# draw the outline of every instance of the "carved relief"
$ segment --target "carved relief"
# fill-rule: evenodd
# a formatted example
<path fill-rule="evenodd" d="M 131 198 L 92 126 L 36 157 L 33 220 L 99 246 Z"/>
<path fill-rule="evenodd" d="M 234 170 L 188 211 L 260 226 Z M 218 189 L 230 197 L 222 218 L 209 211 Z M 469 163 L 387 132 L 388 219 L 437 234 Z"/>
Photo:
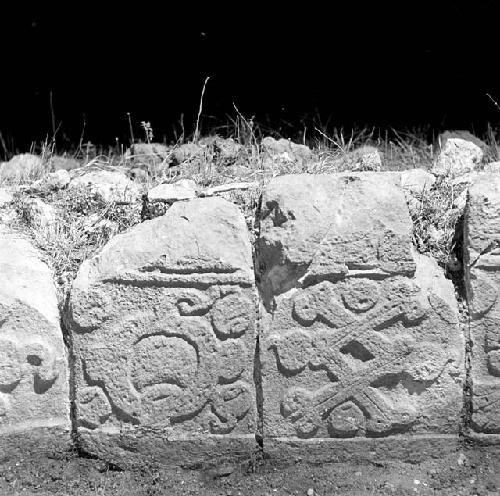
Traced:
<path fill-rule="evenodd" d="M 33 390 L 38 394 L 44 394 L 53 384 L 59 375 L 59 365 L 56 360 L 53 352 L 45 344 L 34 342 L 24 344 L 7 339 L 0 338 L 0 392 L 7 393 L 12 393 L 18 386 L 24 377 L 32 381 L 33 385 Z"/>
<path fill-rule="evenodd" d="M 105 329 L 86 334 L 80 345 L 85 386 L 77 401 L 80 426 L 94 430 L 104 423 L 117 421 L 139 425 L 164 425 L 197 424 L 203 426 L 212 434 L 229 434 L 251 412 L 255 410 L 252 384 L 253 347 L 247 345 L 254 340 L 254 307 L 251 290 L 238 286 L 208 286 L 205 291 L 194 288 L 155 288 L 155 292 L 161 300 L 161 305 L 128 315 L 124 318 L 109 319 Z M 253 414 L 246 422 L 253 425 Z M 142 297 L 138 290 L 134 297 Z"/>
<path fill-rule="evenodd" d="M 403 196 L 391 177 L 383 175 L 285 175 L 272 181 L 264 193 L 257 260 L 265 308 L 261 344 L 263 367 L 264 433 L 278 443 L 287 443 L 295 440 L 390 436 L 397 434 L 456 433 L 459 425 L 462 395 L 463 345 L 458 327 L 456 308 L 452 308 L 453 288 L 434 262 L 413 252 L 411 240 L 411 223 Z M 277 224 L 271 221 L 278 213 L 287 220 Z"/>
<path fill-rule="evenodd" d="M 465 231 L 464 244 L 466 264 L 465 271 L 467 294 L 471 317 L 470 336 L 473 343 L 473 352 L 471 357 L 472 399 L 472 429 L 481 434 L 500 434 L 500 319 L 498 297 L 500 285 L 500 231 L 498 224 L 500 214 L 498 188 L 498 175 L 485 174 L 479 177 L 471 187 L 469 191 L 468 207 L 465 222 Z"/>
<path fill-rule="evenodd" d="M 324 281 L 299 293 L 293 303 L 293 314 L 297 322 L 305 326 L 273 334 L 268 341 L 269 348 L 274 350 L 277 367 L 285 377 L 298 377 L 306 370 L 324 370 L 332 383 L 312 391 L 302 388 L 293 387 L 285 391 L 281 407 L 283 417 L 293 424 L 299 437 L 312 437 L 326 421 L 330 436 L 345 437 L 357 435 L 383 435 L 410 427 L 416 418 L 411 407 L 395 405 L 379 389 L 396 377 L 401 381 L 434 381 L 446 363 L 446 358 L 441 355 L 439 343 L 426 343 L 425 349 L 404 331 L 405 327 L 418 326 L 426 316 L 426 311 L 417 300 L 418 288 L 412 288 L 410 283 L 389 280 L 376 282 L 371 280 L 355 279 L 335 283 Z M 402 330 L 389 338 L 384 335 L 384 329 L 398 326 Z M 310 327 L 316 321 L 325 324 L 320 327 Z"/>

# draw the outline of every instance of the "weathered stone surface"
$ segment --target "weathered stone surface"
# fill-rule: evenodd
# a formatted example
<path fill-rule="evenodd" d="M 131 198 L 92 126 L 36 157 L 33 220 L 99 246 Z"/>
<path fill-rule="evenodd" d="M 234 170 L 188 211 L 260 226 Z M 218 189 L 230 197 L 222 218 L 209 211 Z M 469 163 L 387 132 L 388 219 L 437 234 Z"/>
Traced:
<path fill-rule="evenodd" d="M 43 193 L 47 193 L 51 191 L 56 191 L 67 187 L 71 179 L 67 170 L 60 169 L 55 172 L 49 173 L 45 175 L 41 178 L 31 184 L 27 189 L 28 192 Z"/>
<path fill-rule="evenodd" d="M 436 179 L 434 175 L 422 169 L 419 168 L 415 169 L 406 170 L 401 172 L 401 185 L 404 190 L 417 195 L 421 194 L 430 189 L 434 184 Z"/>
<path fill-rule="evenodd" d="M 172 165 L 176 166 L 179 165 L 183 165 L 191 161 L 196 161 L 205 159 L 205 151 L 203 147 L 198 144 L 194 143 L 186 143 L 177 147 L 172 150 Z"/>
<path fill-rule="evenodd" d="M 366 438 L 388 438 L 380 444 L 384 456 L 390 456 L 391 449 L 403 441 L 410 447 L 413 439 L 444 437 L 443 446 L 452 445 L 459 430 L 464 378 L 463 355 L 464 340 L 459 330 L 453 288 L 433 261 L 412 251 L 411 223 L 402 191 L 396 186 L 393 175 L 378 173 L 347 174 L 283 176 L 272 180 L 263 194 L 260 238 L 257 242 L 257 258 L 264 304 L 260 342 L 262 369 L 264 449 L 278 453 L 295 449 L 321 458 L 334 459 L 344 452 L 364 456 L 364 450 L 376 444 Z"/>
<path fill-rule="evenodd" d="M 196 184 L 193 180 L 187 179 L 183 179 L 174 183 L 166 184 L 161 184 L 153 188 L 148 191 L 148 201 L 156 201 L 171 202 L 195 198 L 197 194 L 196 192 L 197 188 Z"/>
<path fill-rule="evenodd" d="M 11 190 L 7 188 L 4 188 L 0 187 L 0 207 L 4 207 L 3 206 L 8 204 L 8 203 L 12 202 L 13 198 L 13 194 Z"/>
<path fill-rule="evenodd" d="M 41 228 L 53 228 L 56 222 L 56 211 L 53 206 L 44 202 L 38 198 L 28 198 L 23 201 L 23 215 L 28 223 Z"/>
<path fill-rule="evenodd" d="M 29 441 L 39 445 L 68 446 L 70 441 L 69 390 L 69 376 L 67 358 L 60 326 L 56 294 L 50 271 L 40 259 L 38 252 L 27 242 L 0 227 L 0 445 L 2 455 L 25 449 L 25 442 Z"/>
<path fill-rule="evenodd" d="M 13 156 L 8 162 L 0 163 L 0 181 L 14 184 L 21 183 L 40 176 L 44 170 L 43 162 L 41 158 L 35 155 L 28 153 Z"/>
<path fill-rule="evenodd" d="M 497 173 L 499 173 L 500 171 L 500 161 L 495 161 L 497 162 L 492 162 L 485 165 L 484 168 L 484 172 Z"/>
<path fill-rule="evenodd" d="M 88 187 L 92 192 L 97 193 L 102 196 L 105 201 L 112 201 L 125 204 L 134 202 L 140 197 L 141 189 L 139 185 L 127 177 L 125 170 L 119 168 L 107 166 L 86 166 L 72 171 L 72 178 L 69 187 L 74 188 Z"/>
<path fill-rule="evenodd" d="M 228 166 L 233 164 L 246 152 L 243 146 L 236 142 L 231 138 L 222 138 L 218 136 L 212 136 L 210 137 L 202 138 L 199 142 L 199 144 L 207 149 L 211 155 L 213 161 L 222 166 Z"/>
<path fill-rule="evenodd" d="M 285 162 L 295 162 L 302 163 L 312 158 L 312 152 L 309 147 L 295 143 L 286 139 L 281 139 L 277 140 L 271 137 L 265 137 L 261 143 L 262 150 L 269 155 L 272 160 L 277 160 Z"/>
<path fill-rule="evenodd" d="M 71 178 L 68 171 L 64 169 L 59 169 L 54 172 L 48 173 L 42 180 L 44 185 L 50 189 L 56 190 L 65 188 L 69 183 Z"/>
<path fill-rule="evenodd" d="M 132 146 L 130 154 L 132 159 L 137 162 L 144 163 L 158 163 L 167 160 L 170 154 L 170 149 L 165 145 L 158 143 L 137 143 Z"/>
<path fill-rule="evenodd" d="M 65 171 L 70 171 L 81 167 L 82 164 L 77 160 L 71 157 L 63 156 L 51 156 L 48 162 L 49 164 L 49 169 L 55 172 L 64 170 Z"/>
<path fill-rule="evenodd" d="M 362 146 L 347 153 L 342 157 L 338 159 L 337 164 L 338 170 L 357 171 L 357 172 L 366 171 L 380 171 L 382 164 L 382 158 L 377 148 L 372 146 Z"/>
<path fill-rule="evenodd" d="M 473 399 L 472 429 L 481 434 L 500 434 L 500 305 L 497 301 L 500 287 L 500 176 L 496 174 L 482 174 L 470 188 L 464 233 L 466 283 L 471 320 L 470 330 L 473 349 L 471 370 Z"/>
<path fill-rule="evenodd" d="M 250 452 L 255 448 L 256 406 L 253 367 L 256 342 L 255 319 L 255 292 L 251 248 L 244 218 L 236 206 L 220 198 L 208 198 L 176 203 L 163 216 L 136 226 L 131 230 L 112 239 L 99 255 L 83 264 L 72 289 L 68 322 L 74 346 L 75 370 L 76 414 L 80 442 L 85 450 L 117 463 L 158 462 L 191 463 L 237 452 Z"/>
<path fill-rule="evenodd" d="M 470 133 L 463 131 L 449 131 L 440 135 L 439 140 L 440 150 L 432 171 L 435 175 L 442 176 L 449 176 L 454 177 L 476 170 L 479 164 L 483 158 L 486 145 Z"/>

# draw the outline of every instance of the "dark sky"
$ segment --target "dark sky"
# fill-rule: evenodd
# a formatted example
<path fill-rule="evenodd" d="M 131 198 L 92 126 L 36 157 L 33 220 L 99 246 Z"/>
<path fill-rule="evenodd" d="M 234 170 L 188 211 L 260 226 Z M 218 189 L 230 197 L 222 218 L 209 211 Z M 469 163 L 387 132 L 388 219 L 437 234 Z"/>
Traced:
<path fill-rule="evenodd" d="M 1 62 L 0 131 L 20 148 L 36 139 L 43 139 L 52 129 L 50 94 L 59 137 L 78 142 L 85 120 L 85 139 L 107 143 L 128 139 L 127 111 L 131 113 L 136 134 L 140 134 L 140 120 L 151 121 L 157 138 L 172 139 L 172 130 L 183 113 L 187 132 L 193 129 L 204 79 L 210 76 L 204 99 L 204 123 L 207 128 L 235 116 L 234 103 L 244 115 L 263 122 L 285 120 L 297 126 L 316 115 L 337 125 L 366 125 L 404 127 L 430 123 L 434 128 L 480 127 L 500 120 L 500 114 L 486 94 L 500 101 L 498 25 L 500 1 L 406 1 L 392 2 L 330 2 L 328 7 L 304 1 L 297 8 L 290 5 L 264 7 L 247 3 L 197 5 L 187 2 L 175 8 L 165 1 L 161 10 L 153 3 L 99 12 L 90 7 L 40 7 L 3 15 L 0 19 Z"/>

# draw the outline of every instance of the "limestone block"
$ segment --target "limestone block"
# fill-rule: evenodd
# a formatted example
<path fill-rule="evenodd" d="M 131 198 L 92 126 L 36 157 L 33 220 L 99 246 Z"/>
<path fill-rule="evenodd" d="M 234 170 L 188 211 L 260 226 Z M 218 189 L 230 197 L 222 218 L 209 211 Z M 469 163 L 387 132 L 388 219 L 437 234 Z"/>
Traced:
<path fill-rule="evenodd" d="M 473 399 L 472 429 L 479 434 L 500 434 L 500 306 L 498 299 L 500 288 L 500 178 L 497 174 L 481 174 L 470 188 L 464 229 L 465 265 L 466 284 L 471 320 L 470 330 L 473 347 L 471 370 Z M 500 443 L 500 436 L 496 438 Z"/>
<path fill-rule="evenodd" d="M 67 447 L 70 439 L 69 392 L 69 378 L 67 356 L 60 327 L 56 291 L 49 268 L 40 260 L 38 252 L 26 241 L 15 236 L 4 228 L 0 230 L 0 443 L 0 454 L 22 450 L 26 453 L 35 445 L 39 450 L 44 444 Z"/>
<path fill-rule="evenodd" d="M 0 187 L 0 208 L 12 202 L 14 198 L 13 194 L 11 190 L 7 188 Z"/>
<path fill-rule="evenodd" d="M 261 143 L 262 150 L 275 160 L 279 160 L 285 162 L 297 162 L 301 163 L 310 160 L 312 156 L 312 151 L 305 145 L 298 144 L 286 139 L 281 139 L 277 140 L 271 137 L 264 137 Z"/>
<path fill-rule="evenodd" d="M 174 183 L 166 184 L 168 183 L 158 185 L 149 190 L 147 194 L 149 201 L 176 202 L 175 201 L 191 199 L 196 197 L 197 193 L 196 194 L 197 186 L 193 180 L 187 179 L 183 179 Z"/>
<path fill-rule="evenodd" d="M 55 156 L 50 157 L 49 162 L 49 169 L 55 172 L 62 170 L 69 171 L 80 168 L 82 164 L 77 160 L 73 158 L 64 156 Z"/>
<path fill-rule="evenodd" d="M 112 462 L 126 465 L 144 462 L 193 463 L 249 453 L 255 449 L 256 407 L 253 367 L 256 342 L 255 319 L 255 288 L 250 241 L 243 216 L 236 206 L 220 198 L 208 198 L 176 203 L 163 216 L 143 223 L 112 239 L 97 256 L 82 265 L 72 289 L 68 320 L 74 346 L 75 368 L 76 416 L 79 441 L 86 451 Z"/>
<path fill-rule="evenodd" d="M 32 180 L 44 173 L 44 167 L 43 160 L 38 156 L 28 153 L 13 156 L 8 162 L 0 163 L 0 182 L 7 184 L 17 184 Z"/>
<path fill-rule="evenodd" d="M 442 447 L 453 446 L 460 426 L 464 377 L 463 356 L 464 340 L 458 327 L 457 310 L 452 286 L 433 260 L 413 252 L 411 240 L 411 224 L 403 193 L 390 174 L 369 172 L 328 175 L 305 175 L 283 176 L 273 179 L 263 194 L 260 237 L 257 242 L 257 260 L 264 306 L 260 342 L 262 368 L 264 449 L 272 453 L 287 453 L 294 449 L 309 456 L 332 460 L 352 455 L 358 459 L 374 449 L 382 450 L 375 456 L 390 456 L 391 451 L 402 457 L 400 449 L 404 444 L 407 456 L 412 454 L 412 439 L 428 439 L 430 444 L 443 435 Z M 384 442 L 376 443 L 373 438 L 385 438 Z"/>
<path fill-rule="evenodd" d="M 106 201 L 124 204 L 133 203 L 139 199 L 141 194 L 141 189 L 139 185 L 127 177 L 125 170 L 117 167 L 107 166 L 102 165 L 98 166 L 89 165 L 72 171 L 72 178 L 69 184 L 69 188 L 75 188 L 88 187 L 92 193 L 97 193 Z"/>
<path fill-rule="evenodd" d="M 165 161 L 169 158 L 170 151 L 169 147 L 160 143 L 137 143 L 132 146 L 132 150 L 128 153 L 134 161 L 145 163 L 157 163 Z"/>
<path fill-rule="evenodd" d="M 432 170 L 432 173 L 438 176 L 445 176 L 456 177 L 476 170 L 484 156 L 487 145 L 467 131 L 447 131 L 439 136 L 440 151 L 439 152 Z"/>
<path fill-rule="evenodd" d="M 409 192 L 413 194 L 420 195 L 424 193 L 429 191 L 435 182 L 436 179 L 435 176 L 423 169 L 418 168 L 416 169 L 412 169 L 406 170 L 401 172 L 401 185 L 404 190 Z"/>

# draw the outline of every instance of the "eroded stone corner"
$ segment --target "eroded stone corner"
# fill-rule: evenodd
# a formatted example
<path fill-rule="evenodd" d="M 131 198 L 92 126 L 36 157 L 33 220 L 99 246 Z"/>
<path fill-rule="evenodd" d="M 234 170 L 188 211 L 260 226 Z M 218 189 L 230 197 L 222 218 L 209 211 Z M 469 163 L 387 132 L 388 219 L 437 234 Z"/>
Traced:
<path fill-rule="evenodd" d="M 70 443 L 69 386 L 69 371 L 67 355 L 60 326 L 56 291 L 49 268 L 42 260 L 37 250 L 26 240 L 5 228 L 0 228 L 0 439 L 1 450 L 8 455 L 15 452 L 26 454 L 34 452 L 42 453 L 44 449 L 68 450 Z"/>

